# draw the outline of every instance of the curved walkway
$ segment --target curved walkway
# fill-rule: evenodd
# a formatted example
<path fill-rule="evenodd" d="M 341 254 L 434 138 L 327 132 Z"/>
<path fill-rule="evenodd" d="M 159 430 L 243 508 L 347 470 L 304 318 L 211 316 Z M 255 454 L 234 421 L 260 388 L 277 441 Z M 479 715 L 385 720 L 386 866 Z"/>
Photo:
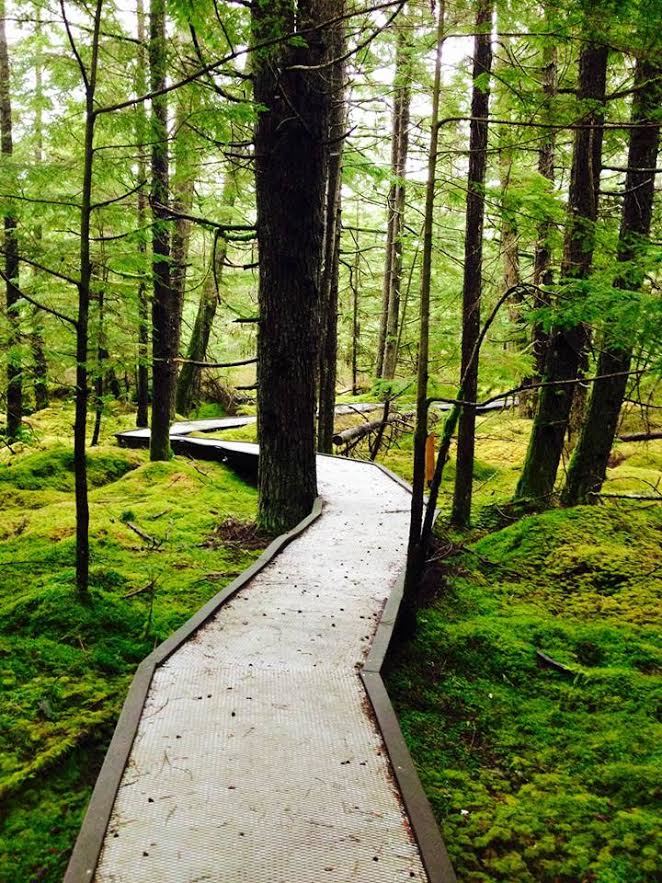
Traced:
<path fill-rule="evenodd" d="M 264 566 L 257 565 L 229 601 L 219 595 L 175 639 L 149 674 L 138 702 L 130 694 L 68 871 L 66 883 L 94 880 L 101 883 L 391 883 L 398 881 L 449 881 L 454 879 L 444 848 L 408 756 L 379 673 L 399 601 L 398 588 L 408 528 L 409 493 L 397 479 L 372 464 L 338 458 L 318 458 L 319 488 L 323 503 L 302 532 Z M 186 443 L 219 456 L 257 454 L 256 445 L 187 438 Z"/>

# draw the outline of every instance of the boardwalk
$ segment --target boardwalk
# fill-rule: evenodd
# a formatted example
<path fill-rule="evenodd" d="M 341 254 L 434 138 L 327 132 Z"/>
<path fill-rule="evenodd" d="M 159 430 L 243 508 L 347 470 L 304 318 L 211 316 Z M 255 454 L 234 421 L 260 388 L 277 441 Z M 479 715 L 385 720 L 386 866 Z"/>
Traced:
<path fill-rule="evenodd" d="M 334 458 L 318 458 L 320 493 L 324 501 L 322 515 L 219 609 L 155 671 L 108 824 L 98 865 L 67 880 L 93 879 L 99 883 L 337 883 L 388 883 L 450 879 L 426 873 L 360 673 L 387 599 L 395 585 L 403 562 L 409 511 L 409 492 L 373 465 Z"/>

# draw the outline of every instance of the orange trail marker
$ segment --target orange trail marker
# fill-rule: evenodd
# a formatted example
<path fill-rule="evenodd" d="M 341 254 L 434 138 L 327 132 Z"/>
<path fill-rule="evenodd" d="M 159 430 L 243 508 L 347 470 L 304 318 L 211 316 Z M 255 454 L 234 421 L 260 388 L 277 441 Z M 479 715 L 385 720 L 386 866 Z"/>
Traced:
<path fill-rule="evenodd" d="M 425 479 L 427 484 L 429 485 L 433 478 L 435 467 L 435 458 L 436 442 L 437 438 L 435 434 L 428 434 L 426 441 L 425 464 Z"/>

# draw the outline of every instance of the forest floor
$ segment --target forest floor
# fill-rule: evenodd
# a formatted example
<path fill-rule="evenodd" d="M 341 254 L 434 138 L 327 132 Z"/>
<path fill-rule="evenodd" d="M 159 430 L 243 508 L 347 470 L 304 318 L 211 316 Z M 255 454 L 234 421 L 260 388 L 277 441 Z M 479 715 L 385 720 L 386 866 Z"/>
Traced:
<path fill-rule="evenodd" d="M 661 731 L 656 714 L 661 685 L 660 594 L 662 587 L 662 505 L 621 500 L 530 516 L 512 523 L 507 507 L 525 452 L 530 422 L 506 414 L 488 415 L 480 421 L 475 478 L 476 527 L 464 536 L 440 533 L 440 566 L 414 642 L 392 657 L 387 682 L 407 740 L 461 881 L 493 881 L 641 883 L 653 880 L 662 865 L 659 852 L 659 789 Z M 662 442 L 615 444 L 606 492 L 649 495 L 662 476 Z M 388 464 L 408 477 L 410 438 L 387 457 Z M 449 505 L 454 464 L 448 464 L 442 507 Z M 562 664 L 568 671 L 546 666 L 536 650 Z M 627 431 L 641 430 L 635 413 L 629 416 Z"/>
<path fill-rule="evenodd" d="M 654 723 L 654 693 L 659 687 L 659 628 L 655 631 L 656 590 L 660 588 L 662 517 L 661 505 L 620 501 L 532 516 L 513 522 L 506 506 L 522 464 L 530 423 L 509 413 L 492 413 L 479 420 L 475 489 L 476 523 L 470 534 L 443 536 L 440 549 L 445 558 L 424 611 L 416 641 L 393 658 L 388 681 L 407 739 L 461 880 L 640 882 L 656 875 L 653 755 L 662 741 Z M 111 433 L 132 426 L 133 414 L 119 409 L 105 420 L 102 444 L 90 454 L 92 525 L 92 604 L 79 605 L 73 589 L 74 524 L 72 454 L 60 440 L 71 436 L 72 412 L 59 405 L 29 419 L 30 437 L 0 457 L 0 881 L 59 881 L 133 670 L 148 652 L 253 560 L 266 541 L 245 527 L 255 515 L 256 492 L 219 464 L 176 461 L 150 465 L 145 452 L 117 448 Z M 662 472 L 662 442 L 616 444 L 607 491 L 648 494 Z M 404 435 L 380 461 L 410 479 L 411 435 Z M 441 507 L 449 503 L 453 474 L 452 460 L 446 468 Z M 254 440 L 255 426 L 222 433 L 223 438 Z M 569 670 L 542 667 L 539 650 Z M 633 412 L 627 430 L 641 429 Z"/>
<path fill-rule="evenodd" d="M 207 462 L 197 464 L 178 458 L 168 463 L 149 463 L 147 452 L 119 449 L 111 433 L 132 426 L 134 415 L 120 412 L 106 421 L 101 445 L 89 454 L 91 519 L 91 604 L 79 604 L 74 587 L 73 452 L 58 440 L 71 436 L 72 411 L 67 407 L 55 407 L 28 418 L 32 432 L 26 441 L 0 453 L 0 806 L 0 882 L 5 883 L 59 882 L 133 672 L 141 659 L 251 562 L 269 540 L 242 526 L 255 518 L 257 492 L 221 465 Z"/>

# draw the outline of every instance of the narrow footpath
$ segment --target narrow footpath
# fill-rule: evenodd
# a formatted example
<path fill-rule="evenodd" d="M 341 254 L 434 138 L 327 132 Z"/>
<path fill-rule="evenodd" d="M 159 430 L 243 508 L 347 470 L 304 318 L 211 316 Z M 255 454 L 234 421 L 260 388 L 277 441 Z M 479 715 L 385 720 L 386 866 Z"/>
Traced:
<path fill-rule="evenodd" d="M 96 821 L 87 819 L 65 881 L 95 880 L 99 883 L 365 883 L 453 880 L 440 837 L 432 874 L 428 873 L 361 675 L 387 600 L 397 585 L 404 561 L 410 502 L 408 490 L 373 464 L 339 458 L 319 457 L 318 472 L 322 511 L 298 536 L 217 609 L 154 670 L 127 757 L 109 756 L 106 764 L 122 763 L 123 771 L 96 862 L 88 859 Z M 189 438 L 188 443 L 219 451 L 256 454 L 255 445 Z M 122 738 L 109 751 L 116 754 Z"/>

